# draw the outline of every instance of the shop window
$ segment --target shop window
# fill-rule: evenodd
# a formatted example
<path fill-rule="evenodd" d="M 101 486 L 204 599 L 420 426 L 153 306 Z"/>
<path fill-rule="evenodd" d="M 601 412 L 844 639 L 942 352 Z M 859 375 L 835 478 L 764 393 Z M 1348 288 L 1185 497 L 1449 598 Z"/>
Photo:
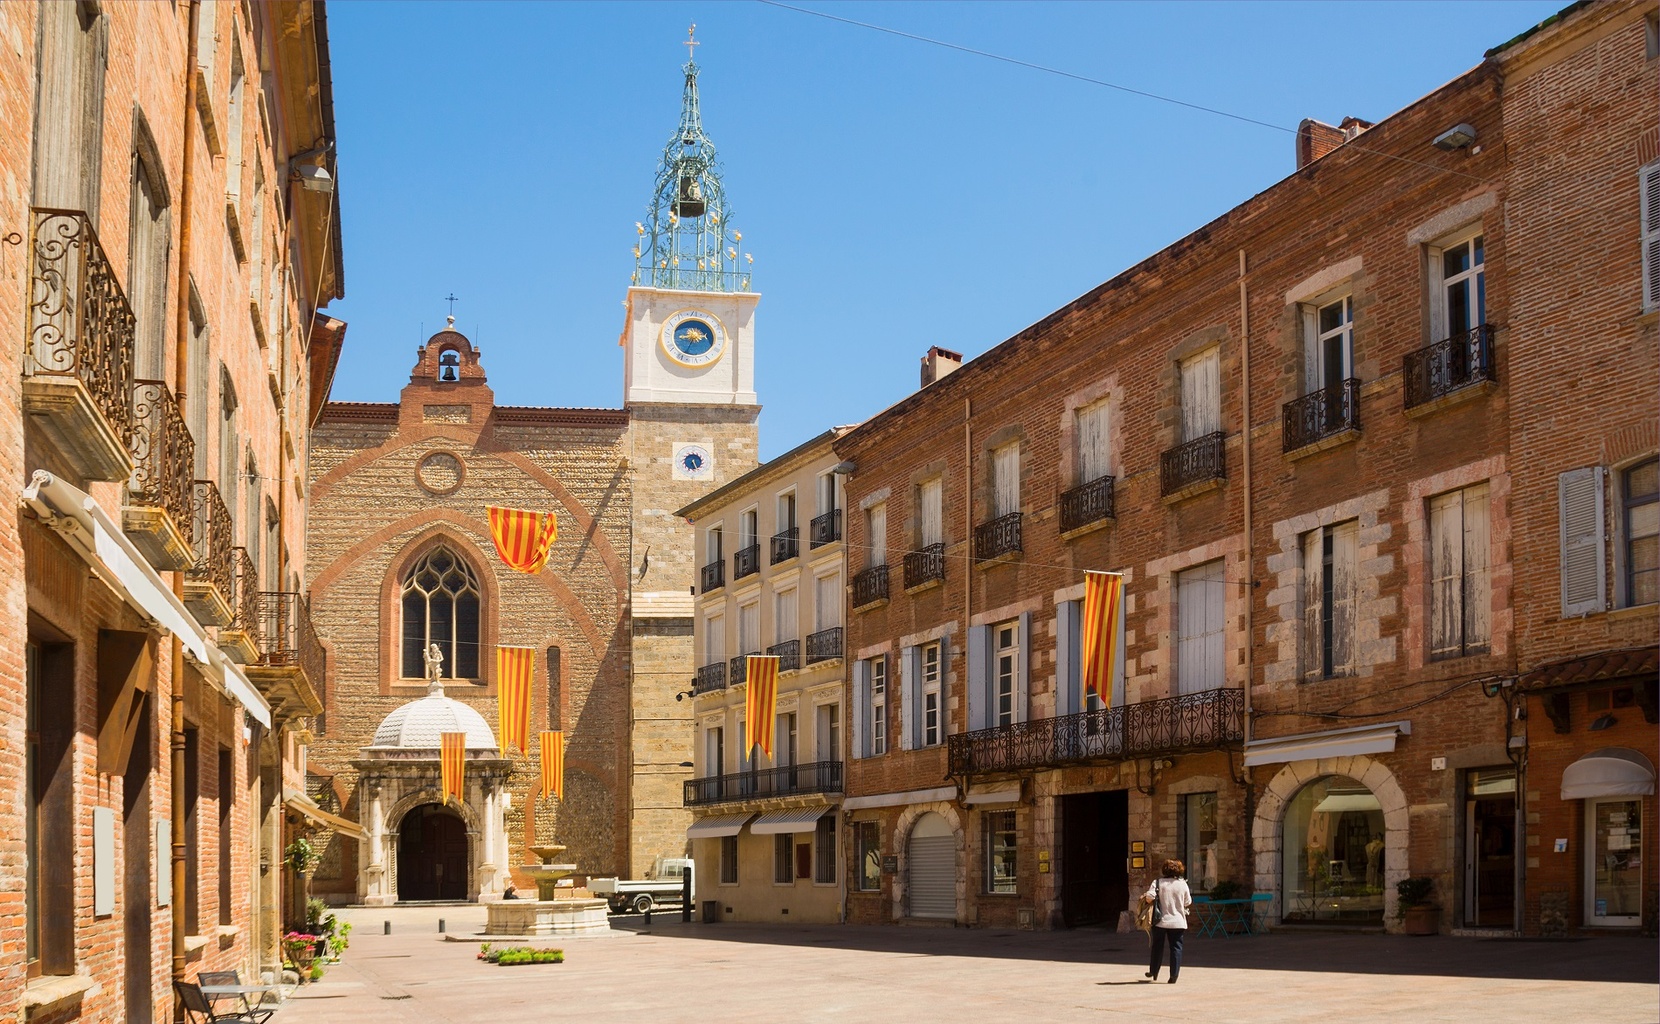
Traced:
<path fill-rule="evenodd" d="M 865 821 L 856 823 L 857 890 L 861 891 L 874 892 L 880 890 L 881 859 L 879 823 L 874 821 Z"/>
<path fill-rule="evenodd" d="M 986 812 L 983 816 L 983 826 L 985 857 L 985 890 L 989 893 L 1013 894 L 1017 891 L 1016 874 L 1016 816 L 1014 811 Z"/>
<path fill-rule="evenodd" d="M 1382 924 L 1384 893 L 1380 883 L 1383 877 L 1384 823 L 1380 800 L 1364 785 L 1347 777 L 1331 776 L 1317 780 L 1302 789 L 1288 805 L 1283 822 L 1282 845 L 1284 915 L 1287 921 Z"/>
<path fill-rule="evenodd" d="M 1179 846 L 1190 886 L 1195 892 L 1205 892 L 1214 887 L 1218 879 L 1217 850 L 1218 831 L 1217 824 L 1217 793 L 1207 792 L 1178 796 L 1180 837 Z"/>

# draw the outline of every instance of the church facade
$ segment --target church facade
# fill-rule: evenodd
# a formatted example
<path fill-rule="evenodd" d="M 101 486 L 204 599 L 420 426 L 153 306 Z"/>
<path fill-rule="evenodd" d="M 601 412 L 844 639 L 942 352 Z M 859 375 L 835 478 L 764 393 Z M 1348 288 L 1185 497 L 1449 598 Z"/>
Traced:
<path fill-rule="evenodd" d="M 366 840 L 330 835 L 313 889 L 333 901 L 491 898 L 531 845 L 563 844 L 579 875 L 641 874 L 660 856 L 684 856 L 690 816 L 681 803 L 690 757 L 690 706 L 673 698 L 691 683 L 694 556 L 691 529 L 673 511 L 755 466 L 757 402 L 753 382 L 755 294 L 740 261 L 713 147 L 701 130 L 695 64 L 687 62 L 681 121 L 664 152 L 648 220 L 638 225 L 639 249 L 621 337 L 626 405 L 619 410 L 496 405 L 478 347 L 451 326 L 428 338 L 396 403 L 330 403 L 312 432 L 309 536 L 313 614 L 330 658 L 326 705 L 311 750 L 309 785 L 319 803 L 367 826 Z M 497 723 L 496 645 L 537 649 L 529 752 L 468 746 L 468 758 L 491 761 L 480 797 L 494 801 L 484 819 L 437 797 L 437 742 L 407 729 L 393 758 L 404 763 L 391 799 L 379 749 L 389 719 L 408 720 L 433 702 L 423 655 L 435 643 L 443 654 L 439 695 Z M 507 569 L 493 550 L 486 509 L 492 504 L 555 513 L 559 534 L 544 572 L 527 576 Z M 541 793 L 536 732 L 563 730 L 567 742 L 564 799 Z M 499 816 L 505 821 L 505 846 L 485 824 Z"/>

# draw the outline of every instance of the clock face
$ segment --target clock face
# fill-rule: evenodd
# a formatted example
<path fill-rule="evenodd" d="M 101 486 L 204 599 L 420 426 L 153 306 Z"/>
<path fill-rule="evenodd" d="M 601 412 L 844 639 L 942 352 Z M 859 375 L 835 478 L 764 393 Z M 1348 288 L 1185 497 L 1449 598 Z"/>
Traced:
<path fill-rule="evenodd" d="M 684 310 L 668 318 L 663 327 L 660 341 L 664 352 L 672 361 L 689 368 L 701 368 L 714 364 L 724 353 L 727 339 L 725 330 L 719 319 L 707 312 L 698 310 Z"/>
<path fill-rule="evenodd" d="M 712 480 L 713 472 L 712 458 L 708 449 L 700 444 L 679 444 L 674 449 L 672 472 L 673 478 L 684 480 Z"/>

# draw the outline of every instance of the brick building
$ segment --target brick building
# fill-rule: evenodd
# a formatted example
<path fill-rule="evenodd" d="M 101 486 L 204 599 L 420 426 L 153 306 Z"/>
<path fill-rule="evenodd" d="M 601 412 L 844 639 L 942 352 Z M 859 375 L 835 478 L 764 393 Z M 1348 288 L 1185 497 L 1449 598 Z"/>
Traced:
<path fill-rule="evenodd" d="M 310 785 L 320 804 L 370 828 L 369 850 L 347 836 L 329 835 L 316 886 L 334 900 L 492 898 L 505 871 L 533 860 L 526 846 L 562 843 L 580 875 L 640 875 L 660 856 L 684 856 L 690 815 L 683 804 L 691 707 L 675 700 L 691 664 L 694 563 L 692 532 L 672 510 L 754 467 L 757 447 L 753 372 L 755 291 L 727 251 L 741 240 L 729 224 L 718 164 L 700 123 L 695 64 L 686 64 L 682 118 L 662 159 L 650 214 L 639 228 L 638 264 L 626 297 L 622 410 L 496 406 L 477 347 L 451 327 L 429 338 L 397 403 L 330 403 L 313 432 L 310 583 L 321 636 L 332 657 L 327 711 L 313 749 Z M 480 798 L 506 802 L 506 848 L 499 851 L 469 811 L 457 817 L 436 793 L 437 749 L 427 737 L 428 786 L 404 787 L 382 804 L 381 767 L 360 758 L 390 714 L 427 693 L 420 650 L 435 641 L 445 654 L 443 695 L 497 723 L 495 644 L 536 648 L 532 733 L 548 728 L 567 732 L 565 799 L 543 796 L 535 762 L 503 749 L 510 768 Z M 532 577 L 505 570 L 493 549 L 485 510 L 489 504 L 554 512 L 560 532 L 545 572 Z M 375 773 L 367 792 L 358 780 L 367 767 Z"/>
<path fill-rule="evenodd" d="M 1269 921 L 1398 927 L 1396 883 L 1414 875 L 1433 879 L 1445 930 L 1538 931 L 1543 904 L 1623 900 L 1624 917 L 1574 917 L 1566 926 L 1654 924 L 1652 880 L 1636 873 L 1655 848 L 1653 751 L 1653 609 L 1654 307 L 1660 264 L 1648 250 L 1660 205 L 1640 214 L 1638 181 L 1660 187 L 1652 165 L 1659 95 L 1652 10 L 1634 2 L 1577 5 L 1406 108 L 1378 122 L 1303 123 L 1294 174 L 958 369 L 940 349 L 924 357 L 923 388 L 834 442 L 848 462 L 849 754 L 845 783 L 851 863 L 883 866 L 850 876 L 849 921 L 941 918 L 973 925 L 1045 927 L 1115 919 L 1168 856 L 1185 860 L 1197 891 L 1227 880 L 1266 896 Z M 1126 577 L 1126 661 L 1110 707 L 1088 707 L 1078 685 L 1083 570 L 1115 570 Z M 1580 802 L 1561 781 L 1566 763 L 1604 744 L 1622 748 L 1577 773 L 1623 772 L 1620 803 Z M 1590 840 L 1594 859 L 1540 849 L 1540 827 Z M 1619 510 L 1585 524 L 1569 515 L 1559 555 L 1557 504 Z M 1561 738 L 1542 729 L 1540 702 L 1562 715 Z M 868 574 L 892 581 L 880 594 L 859 584 Z"/>
<path fill-rule="evenodd" d="M 254 978 L 281 965 L 277 944 L 294 892 L 282 849 L 312 805 L 301 798 L 304 731 L 324 680 L 303 601 L 306 430 L 327 389 L 346 325 L 312 308 L 343 293 L 324 4 L 72 3 L 0 5 L 0 113 L 9 129 L 0 145 L 0 331 L 7 386 L 0 408 L 0 456 L 20 497 L 0 533 L 0 575 L 9 644 L 0 660 L 0 1017 L 35 1021 L 172 1019 L 170 980 L 228 968 Z"/>

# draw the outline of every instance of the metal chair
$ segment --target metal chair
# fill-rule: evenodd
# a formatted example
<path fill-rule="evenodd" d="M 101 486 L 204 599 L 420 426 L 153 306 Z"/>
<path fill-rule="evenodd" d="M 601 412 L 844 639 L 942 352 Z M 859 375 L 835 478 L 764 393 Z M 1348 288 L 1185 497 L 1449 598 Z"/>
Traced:
<path fill-rule="evenodd" d="M 217 1024 L 217 1022 L 237 1022 L 237 1024 L 260 1024 L 264 1020 L 244 1013 L 220 1013 L 215 1011 L 212 1003 L 203 992 L 200 984 L 175 980 L 174 985 L 185 1013 L 186 1020 L 193 1024 L 200 1022 L 207 1024 Z"/>
<path fill-rule="evenodd" d="M 235 1011 L 261 1024 L 276 1012 L 276 1007 L 266 1008 L 258 1007 L 251 1003 L 245 993 L 234 996 L 210 996 L 210 1002 L 217 1006 L 221 1000 L 235 1000 L 240 1009 Z M 202 971 L 198 973 L 197 984 L 202 986 L 233 985 L 240 986 L 242 982 L 238 970 L 224 971 Z"/>

